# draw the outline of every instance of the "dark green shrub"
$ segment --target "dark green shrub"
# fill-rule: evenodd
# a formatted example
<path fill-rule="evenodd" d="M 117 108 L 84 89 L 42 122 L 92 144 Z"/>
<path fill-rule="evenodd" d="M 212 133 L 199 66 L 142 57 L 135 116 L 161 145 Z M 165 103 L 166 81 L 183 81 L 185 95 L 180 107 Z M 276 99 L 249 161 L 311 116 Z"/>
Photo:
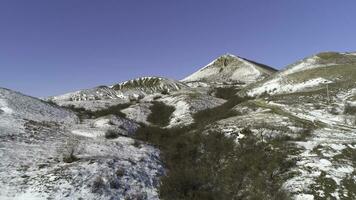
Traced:
<path fill-rule="evenodd" d="M 219 106 L 212 108 L 200 111 L 194 114 L 193 116 L 195 123 L 201 126 L 205 126 L 206 125 L 214 122 L 218 120 L 238 115 L 238 113 L 232 109 L 234 106 L 240 103 L 248 100 L 252 98 L 248 97 L 240 97 L 236 96 L 231 98 L 227 101 L 227 102 Z"/>
<path fill-rule="evenodd" d="M 108 108 L 96 111 L 87 110 L 84 108 L 78 108 L 73 105 L 65 106 L 65 108 L 69 109 L 76 113 L 78 117 L 82 120 L 84 119 L 97 118 L 104 116 L 111 115 L 111 114 L 123 118 L 127 116 L 125 114 L 120 111 L 130 106 L 132 104 L 126 103 L 124 104 L 120 104 L 108 107 Z"/>
<path fill-rule="evenodd" d="M 103 179 L 99 176 L 97 177 L 93 180 L 93 182 L 91 188 L 91 192 L 93 193 L 102 194 L 102 193 L 105 188 L 105 183 Z"/>
<path fill-rule="evenodd" d="M 220 88 L 215 88 L 213 93 L 215 94 L 215 98 L 216 97 L 228 100 L 229 99 L 233 98 L 240 89 L 239 89 L 235 87 L 218 87 Z"/>
<path fill-rule="evenodd" d="M 164 95 L 169 95 L 170 94 L 168 89 L 165 89 L 161 91 L 161 94 Z"/>
<path fill-rule="evenodd" d="M 105 138 L 108 139 L 113 139 L 118 138 L 120 134 L 119 133 L 117 130 L 110 129 L 106 131 L 105 134 Z"/>
<path fill-rule="evenodd" d="M 350 103 L 346 103 L 345 106 L 344 110 L 344 114 L 355 115 L 356 115 L 356 106 L 351 105 Z"/>
<path fill-rule="evenodd" d="M 175 110 L 176 109 L 172 106 L 169 106 L 163 103 L 164 102 L 159 102 L 155 101 L 151 107 L 150 106 L 151 114 L 147 117 L 147 121 L 155 125 L 162 126 L 162 127 L 165 126 L 169 125 L 171 115 Z"/>
<path fill-rule="evenodd" d="M 162 98 L 162 96 L 155 96 L 154 95 L 153 100 L 157 100 Z"/>
<path fill-rule="evenodd" d="M 125 175 L 125 169 L 123 168 L 118 168 L 115 173 L 117 177 L 121 177 Z"/>

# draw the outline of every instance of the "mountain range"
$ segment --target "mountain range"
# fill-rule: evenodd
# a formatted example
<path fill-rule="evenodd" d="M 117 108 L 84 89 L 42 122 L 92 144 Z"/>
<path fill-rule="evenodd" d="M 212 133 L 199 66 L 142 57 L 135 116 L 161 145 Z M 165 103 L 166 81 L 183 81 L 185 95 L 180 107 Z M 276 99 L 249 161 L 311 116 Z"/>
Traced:
<path fill-rule="evenodd" d="M 230 54 L 222 55 L 197 71 L 181 80 L 159 77 L 141 77 L 112 85 L 100 86 L 41 99 L 0 87 L 0 199 L 194 199 L 339 199 L 356 199 L 356 53 L 322 52 L 300 60 L 279 71 L 269 66 Z"/>

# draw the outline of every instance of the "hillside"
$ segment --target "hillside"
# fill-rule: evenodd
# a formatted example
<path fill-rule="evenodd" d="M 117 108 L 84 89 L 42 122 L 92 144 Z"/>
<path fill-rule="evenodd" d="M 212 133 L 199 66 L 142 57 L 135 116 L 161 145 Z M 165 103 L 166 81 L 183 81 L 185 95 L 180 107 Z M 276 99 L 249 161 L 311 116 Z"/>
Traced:
<path fill-rule="evenodd" d="M 290 93 L 314 90 L 319 90 L 323 88 L 327 85 L 333 90 L 346 89 L 354 88 L 354 82 L 356 78 L 355 70 L 356 58 L 356 53 L 350 53 L 324 52 L 326 53 L 320 53 L 306 58 L 286 67 L 285 69 L 262 81 L 251 86 L 246 90 L 249 95 L 259 95 L 263 93 L 274 94 Z"/>

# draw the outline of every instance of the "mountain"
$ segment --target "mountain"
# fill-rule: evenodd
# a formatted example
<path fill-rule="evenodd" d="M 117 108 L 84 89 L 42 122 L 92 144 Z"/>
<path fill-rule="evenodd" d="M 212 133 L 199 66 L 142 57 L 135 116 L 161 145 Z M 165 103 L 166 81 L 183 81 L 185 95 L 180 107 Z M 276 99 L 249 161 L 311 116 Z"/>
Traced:
<path fill-rule="evenodd" d="M 181 80 L 186 83 L 202 82 L 211 84 L 213 83 L 217 84 L 228 83 L 249 84 L 267 77 L 271 75 L 277 71 L 277 70 L 265 65 L 229 54 L 226 54 L 214 60 L 210 63 L 196 72 Z"/>

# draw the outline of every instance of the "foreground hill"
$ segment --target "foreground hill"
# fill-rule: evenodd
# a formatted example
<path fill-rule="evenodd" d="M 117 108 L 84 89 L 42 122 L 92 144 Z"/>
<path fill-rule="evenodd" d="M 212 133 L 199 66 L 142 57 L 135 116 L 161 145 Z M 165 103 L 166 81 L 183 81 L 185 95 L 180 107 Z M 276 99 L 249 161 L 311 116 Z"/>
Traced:
<path fill-rule="evenodd" d="M 196 72 L 190 75 L 182 80 L 183 82 L 188 83 L 201 82 L 209 84 L 221 84 L 225 83 L 234 84 L 249 84 L 254 82 L 265 78 L 276 72 L 277 70 L 265 65 L 229 54 L 219 57 L 207 65 Z"/>

